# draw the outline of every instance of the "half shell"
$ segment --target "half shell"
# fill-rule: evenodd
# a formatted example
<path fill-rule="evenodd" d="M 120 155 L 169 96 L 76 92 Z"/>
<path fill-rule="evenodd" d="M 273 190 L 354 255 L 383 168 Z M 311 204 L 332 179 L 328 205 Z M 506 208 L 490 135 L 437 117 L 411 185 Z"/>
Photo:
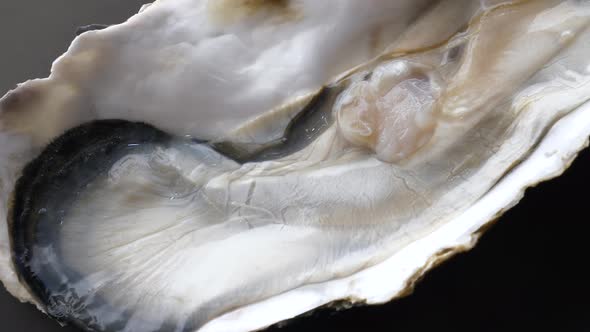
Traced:
<path fill-rule="evenodd" d="M 26 82 L 0 100 L 0 193 L 9 227 L 1 226 L 2 244 L 11 236 L 11 248 L 1 247 L 0 258 L 15 264 L 3 266 L 0 277 L 13 295 L 34 302 L 53 317 L 96 330 L 156 330 L 245 331 L 258 329 L 340 299 L 380 304 L 404 293 L 421 274 L 450 255 L 473 246 L 482 228 L 519 200 L 525 188 L 561 173 L 586 144 L 590 128 L 590 68 L 588 58 L 590 8 L 581 1 L 377 1 L 370 7 L 355 1 L 285 1 L 249 2 L 168 0 L 155 3 L 122 25 L 82 34 L 54 65 L 50 78 Z M 324 126 L 300 114 L 319 114 Z"/>

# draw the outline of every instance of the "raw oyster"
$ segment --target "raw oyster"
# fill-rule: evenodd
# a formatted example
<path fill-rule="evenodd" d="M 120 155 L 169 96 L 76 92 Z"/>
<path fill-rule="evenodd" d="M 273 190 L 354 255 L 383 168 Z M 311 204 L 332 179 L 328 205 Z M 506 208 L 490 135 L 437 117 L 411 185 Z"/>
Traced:
<path fill-rule="evenodd" d="M 331 76 L 381 52 L 379 47 L 358 58 L 353 54 L 343 65 L 301 84 L 292 78 L 331 66 L 279 62 L 296 73 L 275 72 L 259 81 L 248 73 L 263 74 L 280 54 L 263 52 L 225 73 L 228 63 L 203 64 L 217 55 L 194 53 L 190 44 L 154 45 L 128 34 L 153 23 L 154 32 L 162 31 L 171 18 L 195 19 L 186 9 L 199 8 L 195 16 L 223 26 L 240 25 L 261 15 L 270 21 L 256 24 L 285 27 L 305 21 L 309 15 L 295 10 L 316 7 L 311 1 L 256 9 L 228 7 L 221 2 L 169 1 L 155 4 L 126 24 L 82 36 L 55 66 L 51 79 L 27 83 L 2 100 L 3 198 L 7 202 L 13 179 L 32 158 L 16 188 L 11 216 L 15 265 L 28 289 L 50 315 L 91 328 L 111 330 L 199 329 L 228 331 L 254 329 L 339 298 L 366 299 L 370 304 L 390 299 L 405 288 L 411 276 L 460 248 L 472 245 L 478 229 L 517 199 L 524 187 L 560 172 L 585 143 L 588 135 L 586 71 L 587 7 L 579 1 L 487 2 L 442 2 L 422 15 L 416 2 L 382 2 L 370 10 L 350 1 L 330 4 L 349 13 L 391 13 L 380 6 L 401 6 L 402 17 L 419 17 L 392 28 L 392 45 L 383 55 L 329 82 Z M 224 83 L 201 94 L 185 86 L 208 87 L 200 78 L 219 66 Z M 122 121 L 96 122 L 78 127 L 81 122 L 99 118 L 120 118 L 146 121 L 159 128 Z M 325 58 L 326 49 L 307 42 L 297 55 L 318 52 L 311 57 Z M 314 133 L 285 142 L 280 136 L 297 129 Z M 443 15 L 452 15 L 452 27 L 431 30 Z M 300 114 L 320 115 L 320 126 L 301 118 Z M 362 36 L 372 29 L 370 20 L 359 20 L 368 26 L 356 27 Z M 253 42 L 243 49 L 257 50 L 256 38 L 239 37 Z M 47 142 L 73 126 L 71 130 L 44 149 Z M 3 279 L 16 292 L 20 291 L 7 274 Z M 166 43 L 171 33 L 161 35 L 147 34 Z M 397 20 L 387 14 L 376 26 Z M 191 85 L 169 84 L 194 77 Z M 351 37 L 353 49 L 365 42 Z M 139 45 L 146 58 L 137 55 Z M 236 84 L 244 72 L 248 78 Z M 185 134 L 200 139 L 181 139 Z M 239 53 L 231 47 L 225 54 Z M 218 90 L 230 96 L 215 95 Z"/>

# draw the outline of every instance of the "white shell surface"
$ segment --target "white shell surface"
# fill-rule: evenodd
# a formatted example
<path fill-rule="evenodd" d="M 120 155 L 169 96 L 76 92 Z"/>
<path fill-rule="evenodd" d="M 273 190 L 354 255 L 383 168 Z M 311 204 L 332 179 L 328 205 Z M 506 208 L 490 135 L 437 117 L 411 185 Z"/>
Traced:
<path fill-rule="evenodd" d="M 298 229 L 282 239 L 272 226 L 254 241 L 269 238 L 295 242 L 282 253 L 313 243 L 318 246 L 320 257 L 328 250 L 344 252 L 343 259 L 330 261 L 304 282 L 296 280 L 287 287 L 294 289 L 221 316 L 203 327 L 203 331 L 246 331 L 261 328 L 338 299 L 366 300 L 369 304 L 384 302 L 405 291 L 414 277 L 454 252 L 472 247 L 482 227 L 518 200 L 526 187 L 559 174 L 586 143 L 590 128 L 590 107 L 582 106 L 590 96 L 588 60 L 580 54 L 588 54 L 587 12 L 573 2 L 543 1 L 547 8 L 529 7 L 533 18 L 519 23 L 530 31 L 540 31 L 541 39 L 531 38 L 533 46 L 545 52 L 552 45 L 565 61 L 550 65 L 521 81 L 507 75 L 494 77 L 519 87 L 515 96 L 482 92 L 472 106 L 485 102 L 495 105 L 479 116 L 459 124 L 484 128 L 482 132 L 448 135 L 459 128 L 456 123 L 441 121 L 432 141 L 404 164 L 391 166 L 363 150 L 349 149 L 344 158 L 333 150 L 346 145 L 334 129 L 329 131 L 308 149 L 289 159 L 237 169 L 235 165 L 228 165 L 229 173 L 208 184 L 213 192 L 229 182 L 236 197 L 250 190 L 252 181 L 257 181 L 257 190 L 265 189 L 265 195 L 248 194 L 247 203 L 258 203 L 270 211 L 281 211 L 286 199 L 307 207 L 340 192 L 329 207 L 337 216 L 351 214 L 346 205 L 353 204 L 359 193 L 377 197 L 396 195 L 401 201 L 372 210 L 368 225 L 384 225 L 380 218 L 390 217 L 396 224 L 381 229 L 394 231 L 386 236 L 369 235 L 361 242 L 377 244 L 346 252 L 348 233 L 325 246 L 325 237 L 311 238 L 317 228 L 307 226 L 338 219 L 326 214 L 326 209 L 310 209 L 311 218 L 290 220 Z M 258 26 L 232 26 L 249 15 L 241 11 L 215 16 L 223 5 L 211 7 L 206 2 L 165 0 L 151 6 L 125 24 L 78 38 L 68 53 L 56 62 L 51 79 L 26 83 L 3 100 L 0 144 L 7 147 L 0 156 L 3 201 L 7 200 L 13 179 L 18 170 L 47 140 L 63 130 L 88 119 L 113 117 L 147 121 L 174 132 L 201 137 L 215 137 L 247 120 L 317 88 L 339 73 L 376 55 L 379 51 L 361 37 L 393 18 L 389 15 L 379 16 L 390 6 L 402 6 L 392 11 L 408 19 L 419 6 L 414 2 L 382 2 L 369 9 L 357 2 L 322 2 L 298 2 L 284 19 L 294 20 L 281 28 L 306 31 L 299 23 L 315 31 L 302 44 L 287 38 L 290 47 L 302 47 L 291 52 L 274 51 L 277 41 L 286 39 L 274 29 L 264 35 L 264 22 L 259 37 L 249 35 L 255 54 L 249 63 L 233 63 L 234 58 L 218 58 L 218 54 L 243 54 L 233 42 L 235 35 L 244 38 L 243 31 L 257 31 Z M 212 44 L 184 54 L 186 44 L 172 42 L 173 51 L 162 56 L 154 55 L 167 47 L 144 42 L 144 31 L 153 31 L 156 41 L 168 42 L 166 32 L 157 25 L 168 14 L 222 25 L 231 31 L 228 44 L 212 36 Z M 0 257 L 6 261 L 0 276 L 10 290 L 20 298 L 28 299 L 26 291 L 19 287 L 10 268 L 8 247 L 3 247 Z M 18 123 L 9 112 L 46 112 L 57 115 L 45 121 Z M 179 82 L 181 87 L 203 86 L 200 76 L 222 75 L 208 81 L 218 85 L 202 94 L 188 87 L 172 92 L 170 81 Z M 490 122 L 507 119 L 511 122 L 499 145 L 491 144 L 495 128 Z M 485 162 L 470 170 L 469 150 L 484 147 Z M 282 176 L 281 184 L 310 193 L 302 198 L 293 197 L 271 181 Z M 464 62 L 459 71 L 464 79 L 454 81 L 453 89 L 464 81 L 481 83 L 470 77 L 473 73 Z M 125 56 L 128 45 L 143 46 L 136 62 Z M 347 24 L 360 13 L 375 18 L 360 26 Z M 12 109 L 10 99 L 28 93 L 34 97 Z M 190 66 L 203 58 L 222 62 L 223 66 Z M 283 285 L 257 290 L 267 296 L 286 290 Z M 446 116 L 465 116 L 465 107 L 453 107 Z M 386 28 L 401 33 L 412 20 Z M 350 32 L 340 35 L 344 40 L 334 40 L 329 28 Z M 409 207 L 419 195 L 425 195 L 424 202 L 411 205 L 422 214 L 414 214 Z M 344 16 L 333 15 L 333 22 L 324 18 L 336 6 Z M 185 33 L 192 38 L 208 30 L 200 27 Z M 342 192 L 338 185 L 343 178 L 346 186 L 355 188 L 355 192 Z M 199 293 L 186 299 L 197 308 L 200 304 Z M 260 261 L 269 268 L 277 257 L 270 255 Z M 503 66 L 518 58 L 500 57 L 495 58 Z M 458 140 L 464 140 L 464 149 L 447 148 Z M 142 75 L 131 80 L 145 84 L 128 84 L 128 73 Z M 170 63 L 154 63 L 172 55 L 179 57 Z M 555 35 L 566 38 L 566 44 L 555 46 Z M 300 250 L 301 260 L 319 253 Z M 478 51 L 476 39 L 467 38 L 474 53 Z M 295 55 L 309 55 L 309 60 L 298 63 Z M 234 78 L 245 71 L 247 84 Z M 540 63 L 553 57 L 540 51 Z M 313 73 L 298 84 L 299 73 Z M 326 60 L 336 53 L 342 64 Z M 419 20 L 408 33 L 421 31 Z M 402 34 L 398 47 L 412 38 Z M 210 53 L 218 41 L 222 45 L 216 54 Z M 273 243 L 266 243 L 261 251 L 274 247 Z M 238 174 L 236 182 L 223 179 Z M 154 68 L 153 74 L 136 68 Z M 437 158 L 450 151 L 448 160 Z M 191 8 L 195 11 L 181 11 L 174 8 Z M 187 68 L 176 68 L 186 60 Z M 261 275 L 275 273 L 262 269 Z M 203 68 L 220 70 L 214 74 Z M 330 43 L 317 42 L 329 37 Z M 187 28 L 179 24 L 179 33 Z M 295 35 L 304 39 L 304 31 Z M 113 57 L 113 49 L 122 53 Z M 177 288 L 180 295 L 187 289 Z"/>
<path fill-rule="evenodd" d="M 380 1 L 374 6 L 366 6 L 356 1 L 298 1 L 288 8 L 263 7 L 250 14 L 249 1 L 216 1 L 169 0 L 142 7 L 141 14 L 130 18 L 128 22 L 100 31 L 86 33 L 75 40 L 67 53 L 55 61 L 50 78 L 27 81 L 2 99 L 0 113 L 10 110 L 21 112 L 15 120 L 5 114 L 0 122 L 0 161 L 0 192 L 3 205 L 0 209 L 0 219 L 6 220 L 6 204 L 20 168 L 37 153 L 38 149 L 65 130 L 88 120 L 114 117 L 155 123 L 174 132 L 205 138 L 222 135 L 247 119 L 269 110 L 295 94 L 304 95 L 315 90 L 334 76 L 377 55 L 402 32 L 429 1 Z M 11 267 L 6 224 L 0 225 L 0 273 L 7 289 L 22 300 L 31 300 L 26 291 L 19 286 Z M 200 114 L 198 120 L 190 120 L 190 114 Z M 275 10 L 283 11 L 277 20 Z M 26 122 L 19 119 L 26 112 Z M 335 40 L 333 31 L 340 31 Z M 349 24 L 353 19 L 361 24 Z M 142 83 L 128 85 L 130 81 Z"/>
<path fill-rule="evenodd" d="M 361 301 L 370 304 L 378 304 L 387 302 L 411 291 L 416 281 L 431 268 L 457 253 L 470 249 L 475 245 L 483 228 L 511 207 L 517 204 L 524 194 L 525 189 L 560 175 L 575 158 L 580 150 L 588 146 L 588 138 L 590 134 L 590 104 L 587 103 L 557 123 L 547 135 L 547 139 L 534 150 L 529 159 L 521 164 L 499 184 L 464 213 L 456 217 L 453 221 L 425 237 L 405 247 L 393 256 L 385 261 L 346 278 L 299 288 L 273 298 L 232 312 L 203 327 L 202 331 L 253 331 L 283 320 L 289 319 L 334 301 L 344 299 L 354 302 Z"/>

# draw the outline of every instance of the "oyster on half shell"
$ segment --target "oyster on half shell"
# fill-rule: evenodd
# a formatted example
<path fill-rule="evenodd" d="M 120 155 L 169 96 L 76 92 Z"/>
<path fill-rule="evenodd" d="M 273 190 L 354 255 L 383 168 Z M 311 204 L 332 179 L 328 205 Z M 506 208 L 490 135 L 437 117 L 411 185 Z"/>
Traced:
<path fill-rule="evenodd" d="M 0 219 L 0 280 L 20 300 L 33 302 L 51 317 L 93 331 L 247 331 L 259 329 L 337 300 L 382 303 L 403 294 L 421 274 L 440 261 L 475 244 L 481 228 L 518 201 L 526 187 L 560 174 L 587 143 L 590 132 L 590 3 L 575 0 L 481 1 L 375 0 L 370 5 L 356 0 L 225 1 L 159 0 L 123 24 L 81 34 L 54 64 L 49 78 L 25 82 L 0 100 Z"/>

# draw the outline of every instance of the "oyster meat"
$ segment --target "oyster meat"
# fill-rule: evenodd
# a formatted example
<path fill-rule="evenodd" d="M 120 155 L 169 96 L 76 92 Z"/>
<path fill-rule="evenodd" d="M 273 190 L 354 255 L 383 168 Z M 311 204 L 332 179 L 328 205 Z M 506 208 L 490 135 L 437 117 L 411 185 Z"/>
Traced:
<path fill-rule="evenodd" d="M 527 187 L 560 174 L 586 145 L 590 131 L 590 2 L 569 0 L 485 1 L 374 0 L 371 5 L 355 0 L 259 0 L 157 0 L 124 23 L 98 30 L 86 29 L 54 64 L 49 78 L 26 81 L 0 99 L 0 279 L 14 296 L 32 303 L 59 322 L 74 324 L 90 331 L 253 331 L 335 301 L 384 303 L 406 292 L 418 277 L 443 260 L 474 245 L 483 228 L 520 199 Z"/>

